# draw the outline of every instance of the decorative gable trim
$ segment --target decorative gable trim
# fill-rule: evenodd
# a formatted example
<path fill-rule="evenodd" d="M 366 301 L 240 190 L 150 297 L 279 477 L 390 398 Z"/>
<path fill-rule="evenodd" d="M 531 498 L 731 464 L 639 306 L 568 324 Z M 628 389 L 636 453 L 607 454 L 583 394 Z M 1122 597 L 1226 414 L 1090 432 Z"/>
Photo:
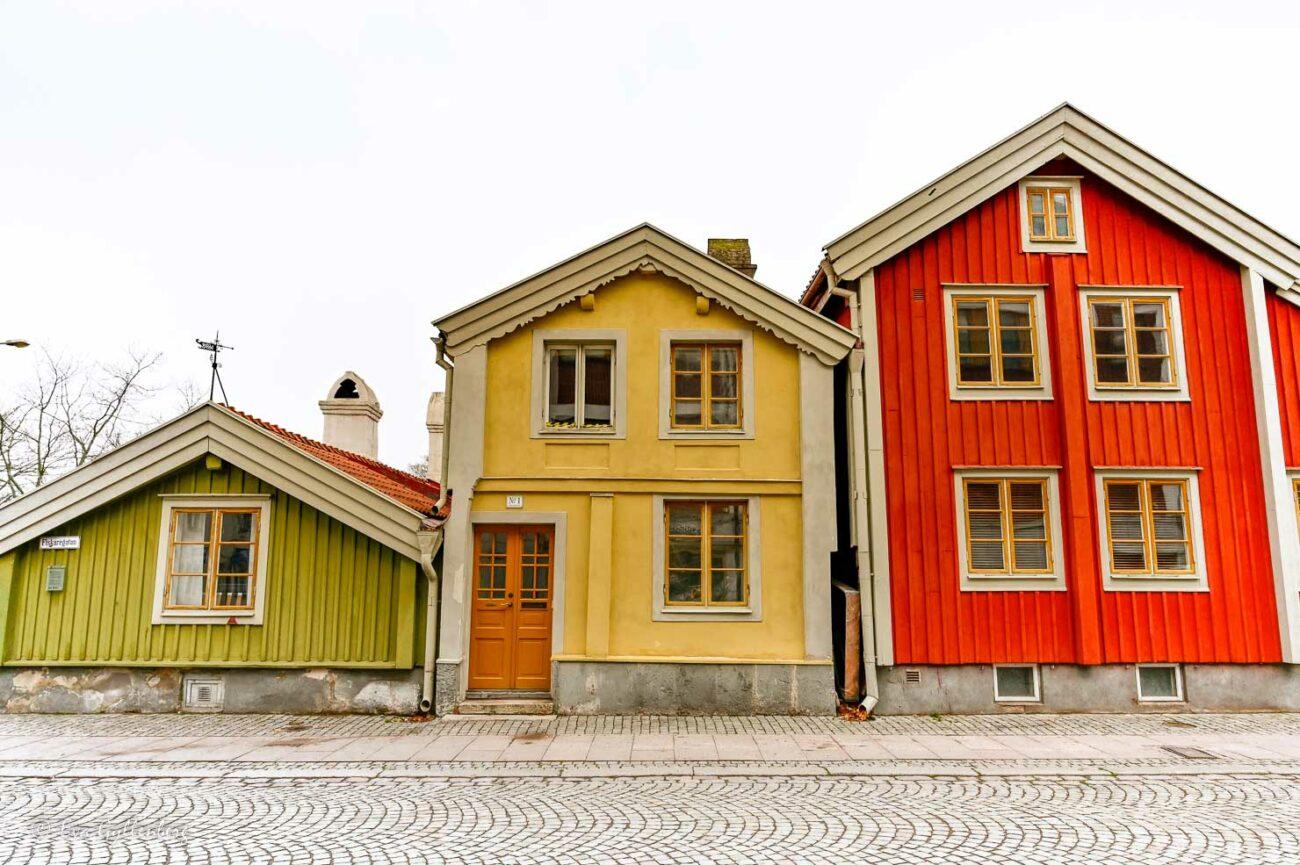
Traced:
<path fill-rule="evenodd" d="M 657 272 L 676 280 L 782 340 L 830 365 L 847 355 L 855 343 L 853 333 L 648 224 L 644 224 L 434 322 L 447 337 L 447 349 L 453 356 L 502 336 L 620 278 L 636 272 Z"/>
<path fill-rule="evenodd" d="M 825 251 L 837 276 L 853 280 L 1057 158 L 1066 157 L 1236 261 L 1255 270 L 1281 290 L 1282 296 L 1300 305 L 1300 245 L 1253 218 L 1070 105 L 1066 103 L 830 243 Z"/>
<path fill-rule="evenodd" d="M 0 555 L 50 530 L 168 474 L 209 453 L 240 468 L 348 526 L 409 558 L 419 560 L 418 534 L 425 516 L 391 499 L 337 469 L 305 453 L 266 430 L 215 403 L 206 403 L 0 508 Z"/>

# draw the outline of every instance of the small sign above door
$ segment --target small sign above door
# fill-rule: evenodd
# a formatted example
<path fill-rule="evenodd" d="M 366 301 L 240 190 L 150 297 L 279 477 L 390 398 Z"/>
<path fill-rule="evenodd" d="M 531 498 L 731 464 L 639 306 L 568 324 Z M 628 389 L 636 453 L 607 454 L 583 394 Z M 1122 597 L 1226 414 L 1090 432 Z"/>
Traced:
<path fill-rule="evenodd" d="M 521 495 L 506 495 L 506 507 L 509 509 L 521 509 L 524 505 L 524 497 Z"/>
<path fill-rule="evenodd" d="M 80 536 L 49 536 L 47 537 L 41 537 L 39 541 L 39 548 L 42 550 L 52 550 L 79 549 L 80 545 Z"/>

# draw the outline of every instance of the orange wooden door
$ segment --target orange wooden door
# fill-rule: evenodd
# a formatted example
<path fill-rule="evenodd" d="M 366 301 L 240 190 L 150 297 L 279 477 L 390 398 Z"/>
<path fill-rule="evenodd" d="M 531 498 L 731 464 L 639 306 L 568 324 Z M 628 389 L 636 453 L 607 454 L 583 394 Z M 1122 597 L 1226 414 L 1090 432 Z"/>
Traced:
<path fill-rule="evenodd" d="M 528 526 L 481 526 L 476 529 L 474 587 L 471 628 L 469 688 L 477 690 L 508 690 L 549 691 L 550 673 L 553 573 L 553 536 L 550 527 Z"/>

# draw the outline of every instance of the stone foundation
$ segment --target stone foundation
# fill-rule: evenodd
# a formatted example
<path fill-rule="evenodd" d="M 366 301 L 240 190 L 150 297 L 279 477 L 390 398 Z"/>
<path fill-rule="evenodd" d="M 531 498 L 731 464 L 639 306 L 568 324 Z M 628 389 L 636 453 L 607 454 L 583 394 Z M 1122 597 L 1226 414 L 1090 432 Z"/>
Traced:
<path fill-rule="evenodd" d="M 1092 712 L 1141 713 L 1240 711 L 1300 711 L 1300 666 L 1281 665 L 1182 664 L 1184 702 L 1138 702 L 1135 665 L 1076 666 L 1042 664 L 1040 668 L 1040 703 L 999 703 L 994 700 L 992 665 L 927 666 L 923 665 L 884 667 L 879 669 L 880 701 L 874 712 L 884 715 L 957 714 L 983 714 L 1013 712 L 1078 713 Z M 916 671 L 920 681 L 910 685 L 906 680 L 906 671 Z"/>
<path fill-rule="evenodd" d="M 834 715 L 837 706 L 832 665 L 675 663 L 635 663 L 588 661 L 555 662 L 553 693 L 557 712 L 564 714 L 767 714 Z"/>
<path fill-rule="evenodd" d="M 41 668 L 12 668 L 0 670 L 0 710 L 10 713 L 103 713 L 116 712 L 161 713 L 182 711 L 182 687 L 186 675 L 221 680 L 224 684 L 224 713 L 337 714 L 347 713 L 414 714 L 418 709 L 421 681 L 420 670 L 287 669 L 67 668 Z"/>

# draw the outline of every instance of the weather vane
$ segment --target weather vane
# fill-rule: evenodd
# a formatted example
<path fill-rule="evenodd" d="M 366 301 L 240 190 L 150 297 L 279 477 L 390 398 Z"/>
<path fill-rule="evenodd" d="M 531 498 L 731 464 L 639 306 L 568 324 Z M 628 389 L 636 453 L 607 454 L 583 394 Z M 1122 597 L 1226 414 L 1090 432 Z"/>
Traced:
<path fill-rule="evenodd" d="M 219 343 L 219 330 L 211 341 L 196 339 L 196 345 L 202 350 L 211 354 L 211 374 L 209 400 L 214 400 L 216 388 L 220 387 L 223 398 L 223 403 L 230 404 L 220 377 L 218 357 L 219 353 L 224 350 L 233 350 L 233 346 Z"/>

